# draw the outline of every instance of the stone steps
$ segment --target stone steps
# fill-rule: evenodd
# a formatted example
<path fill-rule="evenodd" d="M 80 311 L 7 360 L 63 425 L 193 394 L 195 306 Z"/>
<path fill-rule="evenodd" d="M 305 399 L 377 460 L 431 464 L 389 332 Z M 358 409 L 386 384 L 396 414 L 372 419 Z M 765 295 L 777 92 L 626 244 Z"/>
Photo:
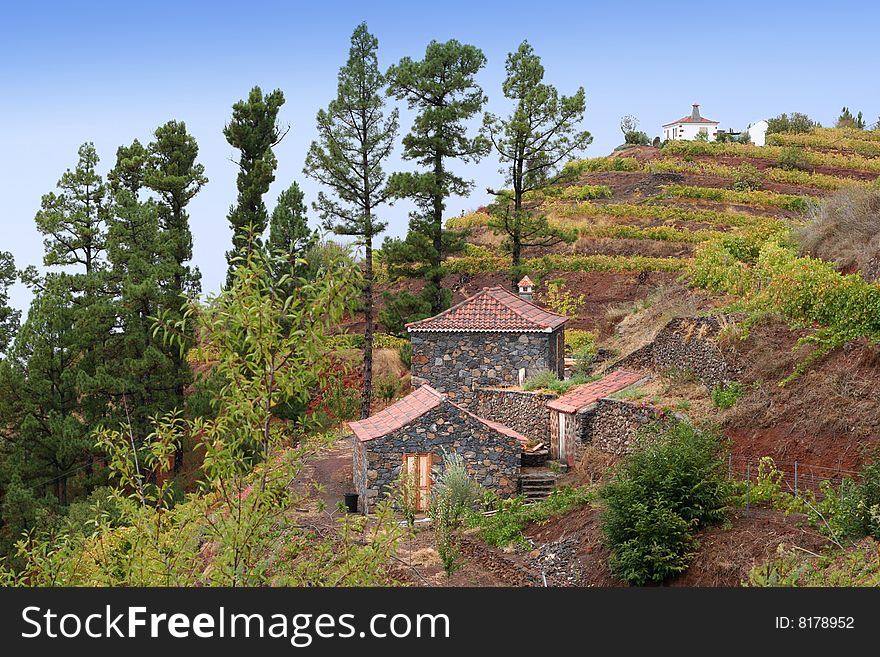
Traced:
<path fill-rule="evenodd" d="M 520 480 L 520 489 L 523 496 L 528 501 L 538 501 L 546 498 L 552 493 L 556 486 L 556 476 L 549 474 L 532 474 L 528 475 L 523 475 Z"/>

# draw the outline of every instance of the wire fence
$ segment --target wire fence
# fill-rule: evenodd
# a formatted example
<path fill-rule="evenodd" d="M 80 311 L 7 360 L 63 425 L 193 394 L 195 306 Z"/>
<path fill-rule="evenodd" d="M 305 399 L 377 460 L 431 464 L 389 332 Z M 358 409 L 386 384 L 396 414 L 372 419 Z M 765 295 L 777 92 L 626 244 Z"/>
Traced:
<path fill-rule="evenodd" d="M 778 471 L 782 473 L 780 484 L 783 490 L 791 493 L 798 497 L 808 491 L 812 493 L 819 500 L 823 495 L 821 483 L 826 481 L 836 488 L 842 485 L 843 480 L 857 480 L 860 476 L 859 472 L 838 466 L 832 467 L 798 461 L 780 461 L 773 458 L 773 463 Z M 728 474 L 730 478 L 746 482 L 747 490 L 758 482 L 759 475 L 760 459 L 728 456 Z"/>

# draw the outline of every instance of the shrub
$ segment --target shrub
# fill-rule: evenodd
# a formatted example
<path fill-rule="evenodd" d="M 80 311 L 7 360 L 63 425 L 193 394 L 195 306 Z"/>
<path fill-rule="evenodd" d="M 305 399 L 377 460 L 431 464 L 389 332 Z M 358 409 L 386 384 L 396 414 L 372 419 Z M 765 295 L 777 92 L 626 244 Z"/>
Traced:
<path fill-rule="evenodd" d="M 401 345 L 399 350 L 399 354 L 401 361 L 407 368 L 411 368 L 412 362 L 412 344 L 409 340 L 405 344 Z"/>
<path fill-rule="evenodd" d="M 443 470 L 434 481 L 430 511 L 437 550 L 446 575 L 450 576 L 459 568 L 458 560 L 459 552 L 456 542 L 457 534 L 463 523 L 465 515 L 475 507 L 482 494 L 481 488 L 470 478 L 463 457 L 459 454 L 454 452 L 443 455 Z"/>
<path fill-rule="evenodd" d="M 808 165 L 808 161 L 804 153 L 803 149 L 795 146 L 790 146 L 783 149 L 778 158 L 777 163 L 780 168 L 787 170 L 804 170 Z"/>
<path fill-rule="evenodd" d="M 566 329 L 564 338 L 566 351 L 571 354 L 584 347 L 592 347 L 595 351 L 595 343 L 598 337 L 597 332 L 575 329 Z"/>
<path fill-rule="evenodd" d="M 547 290 L 541 296 L 540 300 L 554 312 L 566 316 L 576 316 L 587 300 L 585 295 L 575 295 L 568 290 L 563 279 L 556 279 L 558 280 L 549 281 L 546 286 Z"/>
<path fill-rule="evenodd" d="M 759 190 L 763 187 L 764 177 L 763 173 L 751 164 L 745 163 L 738 167 L 734 171 L 734 178 L 733 189 L 739 191 L 748 191 Z"/>
<path fill-rule="evenodd" d="M 580 201 L 603 198 L 609 198 L 613 196 L 611 188 L 606 185 L 588 185 L 564 187 L 561 192 L 560 196 L 564 199 L 576 199 Z"/>
<path fill-rule="evenodd" d="M 586 376 L 581 374 L 577 374 L 566 380 L 562 380 L 557 377 L 555 373 L 545 370 L 532 376 L 524 382 L 523 389 L 527 391 L 531 391 L 548 390 L 557 394 L 563 394 L 576 385 L 580 385 L 595 380 L 596 376 Z"/>
<path fill-rule="evenodd" d="M 730 490 L 720 436 L 711 431 L 702 431 L 687 423 L 677 423 L 664 427 L 652 426 L 641 433 L 635 450 L 619 464 L 611 481 L 601 489 L 600 494 L 606 505 L 601 521 L 605 541 L 611 552 L 609 564 L 615 576 L 636 585 L 663 581 L 686 570 L 694 549 L 693 533 L 702 526 L 722 520 Z"/>
<path fill-rule="evenodd" d="M 714 386 L 711 392 L 711 398 L 716 407 L 723 409 L 728 409 L 734 406 L 745 390 L 741 383 L 737 382 L 731 382 L 725 386 L 718 385 Z"/>
<path fill-rule="evenodd" d="M 811 119 L 805 114 L 798 112 L 794 112 L 789 115 L 785 113 L 773 118 L 768 119 L 768 125 L 767 134 L 778 133 L 808 133 L 814 130 L 819 124 Z"/>
<path fill-rule="evenodd" d="M 393 400 L 399 391 L 400 385 L 400 378 L 391 374 L 388 374 L 377 379 L 374 384 L 373 389 L 373 394 L 375 398 L 386 404 Z"/>

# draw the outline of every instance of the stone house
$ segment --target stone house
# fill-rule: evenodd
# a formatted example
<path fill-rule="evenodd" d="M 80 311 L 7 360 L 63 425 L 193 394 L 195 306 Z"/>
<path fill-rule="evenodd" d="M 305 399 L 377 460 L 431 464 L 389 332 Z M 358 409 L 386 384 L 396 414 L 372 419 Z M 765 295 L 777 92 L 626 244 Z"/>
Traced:
<path fill-rule="evenodd" d="M 564 375 L 564 328 L 568 318 L 543 309 L 523 297 L 531 294 L 531 281 L 527 285 L 520 285 L 521 297 L 501 287 L 487 287 L 462 302 L 435 316 L 407 325 L 412 345 L 412 364 L 411 369 L 413 385 L 428 384 L 465 407 L 472 406 L 478 387 L 508 387 L 522 384 L 528 377 L 547 369 L 562 379 Z"/>
<path fill-rule="evenodd" d="M 478 417 L 429 385 L 422 385 L 407 396 L 367 419 L 349 423 L 353 436 L 353 478 L 361 510 L 367 513 L 376 501 L 386 496 L 394 487 L 404 468 L 414 475 L 417 494 L 416 505 L 419 510 L 427 510 L 434 478 L 442 471 L 444 453 L 456 452 L 462 456 L 471 478 L 484 487 L 506 497 L 518 491 L 522 447 L 527 439 L 522 435 L 500 424 Z"/>
<path fill-rule="evenodd" d="M 595 441 L 594 431 L 597 421 L 597 409 L 602 416 L 608 408 L 599 409 L 600 402 L 617 400 L 605 400 L 608 396 L 632 386 L 644 379 L 645 375 L 634 372 L 618 370 L 596 381 L 575 387 L 564 395 L 547 403 L 550 414 L 550 457 L 574 467 L 579 458 L 582 444 Z"/>

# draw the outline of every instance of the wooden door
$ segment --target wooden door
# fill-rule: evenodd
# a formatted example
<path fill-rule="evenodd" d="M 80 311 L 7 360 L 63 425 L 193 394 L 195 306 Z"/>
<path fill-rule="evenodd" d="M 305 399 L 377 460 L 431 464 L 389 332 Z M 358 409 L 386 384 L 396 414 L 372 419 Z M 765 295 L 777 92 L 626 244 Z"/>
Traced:
<path fill-rule="evenodd" d="M 404 472 L 412 478 L 412 490 L 416 497 L 415 506 L 418 511 L 427 511 L 430 501 L 432 458 L 432 453 L 423 453 L 421 454 L 404 454 L 403 459 Z"/>
<path fill-rule="evenodd" d="M 562 462 L 567 462 L 566 447 L 566 422 L 567 414 L 560 412 L 558 415 L 559 419 L 558 438 L 558 452 L 557 459 Z"/>

